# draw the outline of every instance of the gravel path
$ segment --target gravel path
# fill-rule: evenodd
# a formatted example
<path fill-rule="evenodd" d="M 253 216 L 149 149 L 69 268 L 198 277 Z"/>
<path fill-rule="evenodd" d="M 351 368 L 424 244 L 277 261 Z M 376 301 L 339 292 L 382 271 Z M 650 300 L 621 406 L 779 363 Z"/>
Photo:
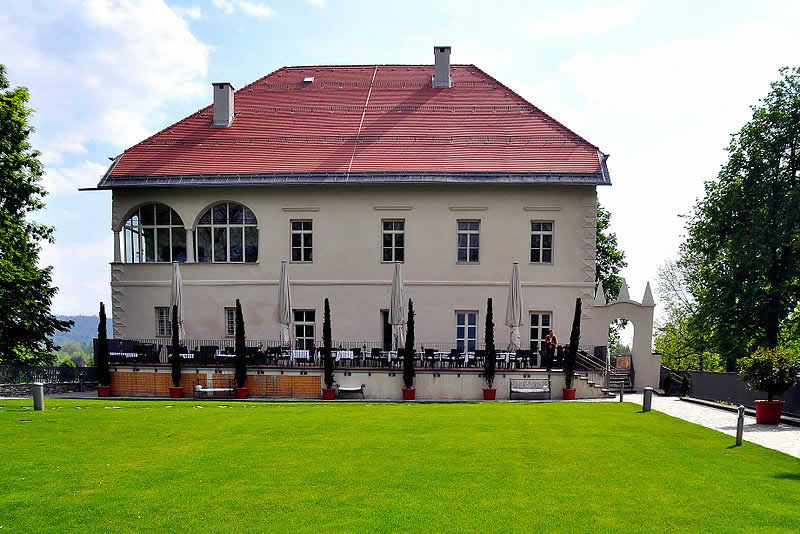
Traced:
<path fill-rule="evenodd" d="M 726 410 L 708 407 L 680 400 L 676 397 L 665 397 L 654 395 L 651 409 L 734 436 L 730 443 L 735 444 L 737 414 Z M 745 415 L 743 440 L 761 445 L 800 458 L 800 427 L 785 424 L 773 425 L 757 425 L 754 417 Z M 625 395 L 624 400 L 642 405 L 642 393 Z"/>

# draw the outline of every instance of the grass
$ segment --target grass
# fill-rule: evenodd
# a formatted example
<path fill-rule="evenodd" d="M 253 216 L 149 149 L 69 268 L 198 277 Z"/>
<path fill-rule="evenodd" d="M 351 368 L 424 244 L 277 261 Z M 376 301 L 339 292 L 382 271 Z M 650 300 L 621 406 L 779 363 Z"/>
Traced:
<path fill-rule="evenodd" d="M 800 521 L 800 460 L 750 443 L 731 448 L 734 438 L 656 412 L 640 413 L 638 406 L 626 403 L 333 404 L 83 401 L 46 399 L 47 410 L 33 413 L 30 400 L 0 400 L 0 532 L 136 531 L 317 532 L 392 531 L 648 531 L 797 531 Z"/>

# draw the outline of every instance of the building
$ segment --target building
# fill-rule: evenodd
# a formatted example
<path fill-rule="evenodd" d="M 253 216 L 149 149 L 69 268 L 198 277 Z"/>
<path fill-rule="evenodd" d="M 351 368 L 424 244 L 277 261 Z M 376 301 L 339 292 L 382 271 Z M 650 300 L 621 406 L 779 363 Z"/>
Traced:
<path fill-rule="evenodd" d="M 228 82 L 213 83 L 213 104 L 160 131 L 116 157 L 97 188 L 111 190 L 115 261 L 111 266 L 113 330 L 116 338 L 169 337 L 171 261 L 182 262 L 186 337 L 209 339 L 232 337 L 234 299 L 242 301 L 249 339 L 278 340 L 279 326 L 276 316 L 280 262 L 290 261 L 296 346 L 320 344 L 323 298 L 331 299 L 335 340 L 366 345 L 388 343 L 387 313 L 394 262 L 403 262 L 406 292 L 415 302 L 419 343 L 454 343 L 471 349 L 482 342 L 487 297 L 494 299 L 498 346 L 508 340 L 503 321 L 512 262 L 519 262 L 526 314 L 522 346 L 536 346 L 553 327 L 564 342 L 569 336 L 576 296 L 584 300 L 584 345 L 605 346 L 609 317 L 618 312 L 595 298 L 595 241 L 596 187 L 611 185 L 605 153 L 473 65 L 450 65 L 450 47 L 434 47 L 434 65 L 299 66 L 282 68 L 236 91 Z M 651 360 L 652 297 L 635 310 L 644 309 L 643 334 L 636 349 Z"/>

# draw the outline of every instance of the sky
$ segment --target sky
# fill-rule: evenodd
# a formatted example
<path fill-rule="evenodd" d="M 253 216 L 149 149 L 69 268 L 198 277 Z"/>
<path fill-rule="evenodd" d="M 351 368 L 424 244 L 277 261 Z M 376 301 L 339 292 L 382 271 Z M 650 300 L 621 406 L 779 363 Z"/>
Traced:
<path fill-rule="evenodd" d="M 640 300 L 647 280 L 655 286 L 658 266 L 677 255 L 686 215 L 703 191 L 703 182 L 714 179 L 725 160 L 729 137 L 750 118 L 750 106 L 766 95 L 781 66 L 800 64 L 800 1 L 720 2 L 511 2 L 427 1 L 251 0 L 33 1 L 17 0 L 0 9 L 0 63 L 5 63 L 10 83 L 29 87 L 36 129 L 33 140 L 46 166 L 47 207 L 36 218 L 56 227 L 56 244 L 43 246 L 42 263 L 54 266 L 54 282 L 60 288 L 52 307 L 59 314 L 95 314 L 99 300 L 110 302 L 109 278 L 113 249 L 109 192 L 77 192 L 79 187 L 94 187 L 110 164 L 108 158 L 166 126 L 211 103 L 211 81 L 229 81 L 238 88 L 284 65 L 399 63 L 433 64 L 433 45 L 452 45 L 452 63 L 473 63 L 610 155 L 608 162 L 613 186 L 599 188 L 599 199 L 612 213 L 612 226 L 629 263 L 624 272 L 633 299 Z"/>

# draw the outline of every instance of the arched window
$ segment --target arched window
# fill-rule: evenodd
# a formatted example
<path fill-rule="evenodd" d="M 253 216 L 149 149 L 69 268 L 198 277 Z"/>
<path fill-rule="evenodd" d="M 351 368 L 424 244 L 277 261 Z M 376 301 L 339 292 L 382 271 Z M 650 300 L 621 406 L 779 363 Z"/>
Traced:
<path fill-rule="evenodd" d="M 256 217 L 251 210 L 244 206 L 234 203 L 222 203 L 211 208 L 204 213 L 198 223 L 196 233 L 196 257 L 198 262 L 256 262 L 258 258 L 258 230 Z"/>
<path fill-rule="evenodd" d="M 126 263 L 174 262 L 186 262 L 186 235 L 182 220 L 174 210 L 164 204 L 152 203 L 140 207 L 128 218 L 123 227 L 123 235 L 124 257 Z"/>

